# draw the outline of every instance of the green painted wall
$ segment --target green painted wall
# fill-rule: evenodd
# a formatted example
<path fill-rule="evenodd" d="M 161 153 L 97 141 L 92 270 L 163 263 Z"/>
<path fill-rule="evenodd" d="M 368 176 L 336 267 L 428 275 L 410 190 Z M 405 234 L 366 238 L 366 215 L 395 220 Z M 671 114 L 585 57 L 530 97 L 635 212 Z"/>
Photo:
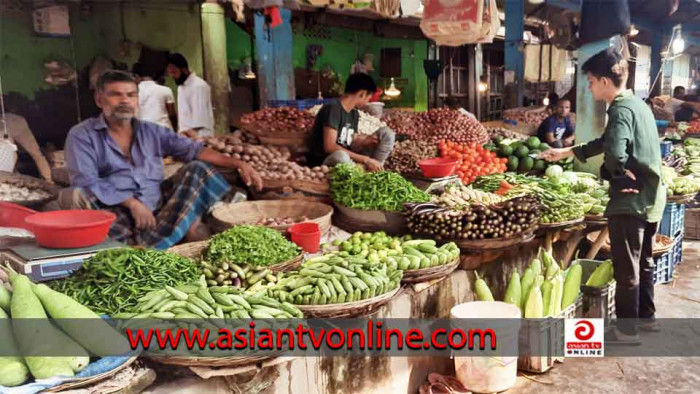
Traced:
<path fill-rule="evenodd" d="M 348 29 L 329 27 L 330 38 L 326 39 L 305 37 L 301 32 L 295 31 L 293 39 L 293 63 L 295 68 L 306 68 L 306 47 L 313 44 L 323 46 L 323 53 L 316 63 L 315 70 L 320 70 L 327 64 L 339 75 L 342 82 L 348 77 L 351 66 L 358 57 L 366 53 L 373 53 L 375 57 L 374 66 L 378 70 L 371 74 L 378 82 L 379 86 L 385 89 L 389 86 L 389 80 L 380 80 L 378 71 L 380 66 L 380 50 L 385 47 L 402 48 L 402 76 L 397 81 L 397 87 L 402 91 L 402 95 L 396 100 L 387 103 L 388 106 L 412 107 L 416 110 L 421 111 L 427 110 L 428 94 L 428 81 L 423 69 L 423 62 L 427 54 L 427 42 L 423 40 L 391 39 L 384 39 L 374 36 L 372 32 L 357 31 Z M 250 37 L 245 31 L 229 20 L 227 24 L 227 54 L 229 66 L 234 69 L 239 66 L 242 59 L 251 56 Z"/>
<path fill-rule="evenodd" d="M 385 89 L 389 87 L 389 79 L 383 80 L 379 77 L 380 61 L 380 49 L 385 48 L 401 48 L 401 65 L 402 73 L 401 78 L 397 78 L 396 85 L 403 92 L 398 99 L 387 102 L 387 106 L 404 107 L 413 107 L 417 110 L 427 110 L 427 78 L 423 70 L 423 61 L 427 55 L 427 41 L 423 40 L 397 39 L 388 39 L 375 36 L 372 32 L 330 27 L 330 37 L 326 39 L 307 37 L 300 32 L 294 32 L 293 54 L 295 67 L 306 67 L 306 47 L 313 44 L 323 46 L 323 53 L 318 60 L 314 68 L 318 71 L 328 64 L 339 76 L 343 82 L 348 76 L 351 66 L 357 58 L 366 53 L 374 53 L 374 65 L 375 71 L 371 74 L 381 88 Z"/>
<path fill-rule="evenodd" d="M 154 49 L 162 49 L 183 53 L 188 59 L 191 69 L 202 76 L 202 50 L 199 6 L 169 2 L 156 2 L 124 3 L 123 8 L 124 36 L 122 30 L 120 7 L 117 2 L 95 3 L 90 7 L 82 9 L 76 4 L 70 4 L 70 19 L 72 39 L 34 36 L 31 13 L 5 13 L 0 20 L 0 45 L 1 49 L 0 68 L 5 92 L 18 92 L 32 99 L 37 90 L 54 88 L 44 82 L 45 72 L 43 61 L 52 58 L 58 58 L 74 64 L 72 47 L 75 51 L 75 64 L 80 71 L 89 65 L 96 56 L 101 55 L 132 65 L 138 58 L 140 51 L 139 42 Z M 134 43 L 126 49 L 119 43 L 125 38 Z"/>

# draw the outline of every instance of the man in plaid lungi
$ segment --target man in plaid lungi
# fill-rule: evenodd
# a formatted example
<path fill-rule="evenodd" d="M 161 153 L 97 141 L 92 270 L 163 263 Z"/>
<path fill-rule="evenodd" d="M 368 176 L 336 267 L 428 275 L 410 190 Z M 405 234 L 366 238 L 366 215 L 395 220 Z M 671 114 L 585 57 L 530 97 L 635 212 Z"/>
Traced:
<path fill-rule="evenodd" d="M 165 249 L 184 239 L 190 241 L 205 239 L 208 235 L 201 224 L 201 216 L 231 188 L 213 166 L 235 168 L 246 185 L 262 189 L 262 178 L 248 163 L 228 157 L 154 123 L 137 120 L 138 89 L 135 79 L 130 74 L 119 71 L 107 71 L 98 79 L 95 97 L 97 105 L 102 109 L 102 114 L 72 127 L 66 142 L 66 162 L 70 172 L 71 189 L 64 190 L 58 198 L 62 209 L 107 209 L 118 215 L 110 230 L 110 236 L 132 245 L 142 245 Z M 170 179 L 163 182 L 163 159 L 168 155 L 188 163 Z"/>

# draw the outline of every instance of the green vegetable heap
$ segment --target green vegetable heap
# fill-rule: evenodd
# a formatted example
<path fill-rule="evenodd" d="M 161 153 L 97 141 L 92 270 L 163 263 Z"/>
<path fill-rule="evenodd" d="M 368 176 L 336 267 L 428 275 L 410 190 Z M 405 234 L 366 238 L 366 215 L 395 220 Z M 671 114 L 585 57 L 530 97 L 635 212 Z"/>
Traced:
<path fill-rule="evenodd" d="M 204 258 L 211 263 L 246 263 L 256 266 L 260 265 L 265 266 L 288 261 L 300 254 L 299 248 L 293 243 L 288 241 L 280 232 L 266 227 L 245 225 L 247 226 L 236 226 L 212 237 Z"/>
<path fill-rule="evenodd" d="M 151 291 L 159 289 L 166 285 L 175 286 L 196 280 L 199 276 L 199 268 L 187 258 L 172 253 L 145 249 L 122 248 L 100 252 L 84 262 L 81 269 L 66 279 L 50 282 L 52 288 L 69 296 L 100 314 L 112 315 L 135 306 L 140 297 Z"/>
<path fill-rule="evenodd" d="M 404 203 L 429 201 L 429 196 L 424 192 L 418 189 L 400 175 L 393 172 L 366 173 L 354 164 L 339 164 L 332 169 L 330 180 L 333 200 L 338 203 L 349 208 L 369 210 L 398 211 L 402 209 Z"/>

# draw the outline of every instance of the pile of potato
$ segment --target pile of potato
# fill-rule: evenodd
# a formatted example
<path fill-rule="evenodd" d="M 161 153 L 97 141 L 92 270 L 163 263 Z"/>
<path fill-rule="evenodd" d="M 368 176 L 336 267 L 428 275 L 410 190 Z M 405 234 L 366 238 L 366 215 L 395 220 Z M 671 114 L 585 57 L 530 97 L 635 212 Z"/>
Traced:
<path fill-rule="evenodd" d="M 227 156 L 247 162 L 260 174 L 263 179 L 272 180 L 298 180 L 316 182 L 326 182 L 330 169 L 326 166 L 321 166 L 310 168 L 291 161 L 292 154 L 288 147 L 252 144 L 257 140 L 249 135 L 240 131 L 228 135 L 204 137 L 195 139 L 204 142 L 205 146 L 215 150 Z"/>

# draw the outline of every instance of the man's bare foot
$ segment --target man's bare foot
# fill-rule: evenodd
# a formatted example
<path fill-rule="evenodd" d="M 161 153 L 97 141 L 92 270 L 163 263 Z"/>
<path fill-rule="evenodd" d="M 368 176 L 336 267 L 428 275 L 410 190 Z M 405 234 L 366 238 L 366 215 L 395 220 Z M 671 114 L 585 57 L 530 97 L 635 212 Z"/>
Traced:
<path fill-rule="evenodd" d="M 211 234 L 207 226 L 203 224 L 200 220 L 196 220 L 189 229 L 185 236 L 185 242 L 197 242 L 207 240 L 210 238 Z"/>

